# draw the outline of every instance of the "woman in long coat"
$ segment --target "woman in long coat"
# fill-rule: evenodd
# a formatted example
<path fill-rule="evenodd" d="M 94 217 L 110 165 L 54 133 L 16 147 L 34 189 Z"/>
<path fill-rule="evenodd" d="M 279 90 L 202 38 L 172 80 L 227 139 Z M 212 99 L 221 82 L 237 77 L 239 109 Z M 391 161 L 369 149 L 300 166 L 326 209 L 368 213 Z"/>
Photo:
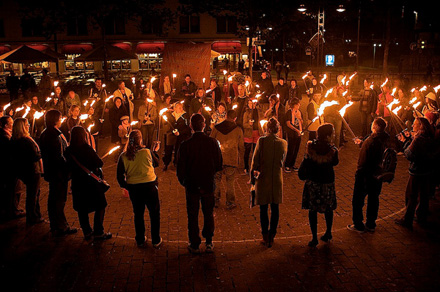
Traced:
<path fill-rule="evenodd" d="M 104 232 L 103 222 L 104 218 L 105 210 L 107 203 L 104 193 L 98 189 L 96 180 L 87 174 L 85 170 L 78 165 L 77 161 L 88 170 L 93 172 L 97 176 L 102 178 L 102 173 L 101 168 L 104 164 L 95 151 L 88 143 L 88 138 L 86 130 L 80 126 L 76 126 L 72 129 L 70 145 L 66 150 L 66 157 L 70 167 L 72 180 L 71 184 L 72 192 L 73 206 L 74 210 L 78 212 L 79 222 L 84 234 L 85 239 L 90 239 L 93 235 L 95 240 L 101 240 L 111 238 L 113 234 Z M 94 220 L 94 229 L 91 228 L 88 214 L 95 211 Z"/>
<path fill-rule="evenodd" d="M 255 151 L 253 156 L 251 168 L 251 174 L 256 180 L 255 186 L 256 198 L 256 204 L 260 206 L 260 220 L 262 231 L 263 239 L 262 243 L 268 247 L 272 246 L 277 229 L 279 218 L 279 204 L 281 204 L 283 199 L 283 180 L 282 171 L 283 163 L 287 150 L 287 142 L 277 136 L 280 125 L 276 118 L 271 118 L 267 124 L 267 136 L 260 137 L 257 143 Z M 270 229 L 269 228 L 268 207 L 269 203 L 271 208 Z"/>

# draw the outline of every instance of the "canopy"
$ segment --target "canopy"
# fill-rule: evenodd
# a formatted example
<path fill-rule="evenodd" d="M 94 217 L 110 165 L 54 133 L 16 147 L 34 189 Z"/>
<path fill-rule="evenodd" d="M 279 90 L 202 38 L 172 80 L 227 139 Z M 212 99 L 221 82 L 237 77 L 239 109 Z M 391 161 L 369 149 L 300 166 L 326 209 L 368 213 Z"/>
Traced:
<path fill-rule="evenodd" d="M 58 58 L 50 55 L 31 48 L 25 45 L 18 48 L 4 54 L 0 56 L 0 60 L 12 63 L 28 63 L 47 62 L 45 61 L 53 62 L 57 62 Z"/>
<path fill-rule="evenodd" d="M 106 60 L 109 61 L 114 60 L 118 60 L 137 59 L 136 54 L 126 51 L 118 47 L 109 44 L 105 44 L 97 47 L 87 52 L 76 58 L 75 57 L 75 62 L 96 61 L 102 61 Z"/>
<path fill-rule="evenodd" d="M 238 41 L 217 41 L 219 42 L 214 42 L 212 45 L 212 50 L 222 54 L 237 54 L 241 53 L 241 43 Z"/>

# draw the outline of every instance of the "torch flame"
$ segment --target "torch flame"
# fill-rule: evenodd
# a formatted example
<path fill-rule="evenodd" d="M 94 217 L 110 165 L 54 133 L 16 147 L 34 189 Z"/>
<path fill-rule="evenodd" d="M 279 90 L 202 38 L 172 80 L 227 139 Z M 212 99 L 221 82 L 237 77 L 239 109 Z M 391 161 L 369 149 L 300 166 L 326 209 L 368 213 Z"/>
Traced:
<path fill-rule="evenodd" d="M 57 87 L 59 83 L 59 81 L 54 81 L 54 87 Z"/>
<path fill-rule="evenodd" d="M 106 100 L 105 98 L 105 103 L 106 103 L 111 99 L 113 98 L 113 95 L 109 96 Z"/>
<path fill-rule="evenodd" d="M 162 108 L 164 109 L 160 110 L 159 115 L 161 116 L 169 109 L 166 108 Z"/>
<path fill-rule="evenodd" d="M 252 99 L 253 104 L 254 103 L 257 103 L 259 101 L 256 99 Z"/>
<path fill-rule="evenodd" d="M 338 102 L 333 100 L 334 101 L 324 101 L 318 109 L 317 114 L 317 115 L 312 121 L 312 122 L 316 121 L 319 117 L 323 115 L 325 108 L 330 106 L 339 104 Z"/>
<path fill-rule="evenodd" d="M 409 104 L 412 104 L 417 101 L 417 97 L 412 98 L 409 102 Z"/>
<path fill-rule="evenodd" d="M 343 92 L 342 95 L 343 96 L 345 97 L 347 95 L 348 91 L 349 90 L 347 90 Z"/>
<path fill-rule="evenodd" d="M 402 107 L 403 106 L 399 106 L 395 108 L 392 112 L 396 115 L 398 114 L 398 112 Z"/>
<path fill-rule="evenodd" d="M 202 82 L 205 83 L 206 78 L 204 78 L 203 77 Z"/>
<path fill-rule="evenodd" d="M 30 108 L 26 108 L 26 110 L 22 117 L 25 118 L 28 114 L 30 110 Z"/>
<path fill-rule="evenodd" d="M 236 105 L 235 103 L 232 107 L 233 111 L 234 110 L 239 107 L 238 106 L 237 103 Z"/>
<path fill-rule="evenodd" d="M 175 74 L 171 75 L 174 77 L 172 78 L 176 78 L 177 75 Z"/>
<path fill-rule="evenodd" d="M 208 89 L 207 91 L 206 89 L 206 94 L 212 91 L 212 89 Z"/>
<path fill-rule="evenodd" d="M 387 107 L 390 111 L 391 110 L 393 105 L 395 104 L 399 104 L 401 102 L 397 99 L 394 99 L 390 104 L 389 103 Z"/>
<path fill-rule="evenodd" d="M 38 111 L 34 113 L 34 118 L 37 119 L 41 118 L 44 114 L 44 112 L 38 112 Z"/>
<path fill-rule="evenodd" d="M 268 121 L 264 119 L 260 121 L 260 126 L 263 128 L 266 123 L 268 122 Z"/>
<path fill-rule="evenodd" d="M 52 99 L 51 97 L 47 97 L 45 101 L 48 102 Z"/>
<path fill-rule="evenodd" d="M 54 96 L 56 94 L 53 92 L 51 92 L 51 96 Z"/>
<path fill-rule="evenodd" d="M 106 86 L 105 82 L 103 85 L 102 83 L 102 87 L 105 88 Z"/>
<path fill-rule="evenodd" d="M 213 110 L 209 107 L 207 106 L 206 106 L 205 105 L 204 109 L 209 112 Z"/>
<path fill-rule="evenodd" d="M 116 146 L 109 151 L 108 154 L 109 155 L 113 154 L 112 153 L 120 148 L 120 145 L 119 145 L 117 146 Z"/>
<path fill-rule="evenodd" d="M 329 94 L 333 92 L 333 88 L 332 88 L 328 90 L 327 91 L 325 95 L 325 98 L 327 98 Z"/>
<path fill-rule="evenodd" d="M 386 78 L 386 79 L 382 85 L 381 84 L 381 88 L 385 86 L 388 82 L 388 78 Z"/>
<path fill-rule="evenodd" d="M 254 97 L 258 98 L 262 95 L 260 94 L 256 94 L 256 96 Z"/>
<path fill-rule="evenodd" d="M 327 76 L 325 73 L 323 77 L 320 82 L 322 85 L 327 78 Z"/>
<path fill-rule="evenodd" d="M 95 105 L 95 100 L 93 100 L 90 105 L 90 107 L 93 107 L 94 103 Z"/>
<path fill-rule="evenodd" d="M 62 123 L 68 118 L 64 117 L 61 119 L 61 123 Z"/>
<path fill-rule="evenodd" d="M 304 76 L 302 76 L 303 81 L 308 75 L 307 72 Z"/>
<path fill-rule="evenodd" d="M 344 117 L 346 110 L 346 109 L 352 105 L 353 105 L 353 102 L 351 101 L 349 101 L 349 103 L 343 106 L 339 112 L 342 117 Z"/>
<path fill-rule="evenodd" d="M 156 79 L 156 77 L 152 77 L 150 81 L 152 84 Z"/>
<path fill-rule="evenodd" d="M 417 88 L 412 88 L 411 91 L 412 94 L 416 89 Z"/>
<path fill-rule="evenodd" d="M 248 82 L 250 81 L 246 81 L 245 84 L 246 87 L 248 87 L 250 83 Z"/>
<path fill-rule="evenodd" d="M 130 78 L 132 79 L 132 83 L 135 84 L 135 77 Z"/>
<path fill-rule="evenodd" d="M 92 125 L 89 125 L 88 129 L 87 127 L 88 132 L 91 132 L 91 128 L 94 127 L 94 124 L 90 124 Z"/>
<path fill-rule="evenodd" d="M 440 85 L 437 86 L 433 88 L 436 94 L 440 88 Z"/>
<path fill-rule="evenodd" d="M 24 107 L 17 107 L 15 111 L 16 112 L 18 112 L 24 109 Z"/>
<path fill-rule="evenodd" d="M 345 84 L 346 78 L 346 76 L 344 76 L 341 81 L 342 84 Z"/>
<path fill-rule="evenodd" d="M 182 104 L 184 104 L 185 100 L 183 100 L 179 102 Z"/>
<path fill-rule="evenodd" d="M 370 89 L 372 89 L 373 91 L 374 87 L 373 81 L 371 85 L 370 84 Z"/>
<path fill-rule="evenodd" d="M 163 118 L 165 121 L 169 121 L 168 120 L 167 116 L 163 116 Z"/>
<path fill-rule="evenodd" d="M 418 109 L 416 108 L 422 103 L 420 101 L 415 104 L 413 106 L 414 109 Z"/>
<path fill-rule="evenodd" d="M 354 72 L 349 78 L 350 82 L 355 75 L 356 77 L 357 72 Z"/>
<path fill-rule="evenodd" d="M 88 114 L 84 114 L 80 115 L 80 120 L 84 120 L 88 118 Z"/>
<path fill-rule="evenodd" d="M 138 121 L 133 121 L 129 124 L 132 126 L 136 125 L 137 123 L 138 125 Z"/>
<path fill-rule="evenodd" d="M 227 70 L 223 70 L 223 74 L 226 75 L 227 74 Z"/>
<path fill-rule="evenodd" d="M 418 91 L 422 92 L 427 90 L 427 86 L 425 85 Z"/>
<path fill-rule="evenodd" d="M 391 95 L 394 96 L 397 90 L 397 88 L 393 88 Z"/>
<path fill-rule="evenodd" d="M 86 107 L 88 103 L 88 101 L 87 99 L 84 103 L 84 107 Z"/>
<path fill-rule="evenodd" d="M 152 103 L 154 101 L 152 99 L 148 98 L 147 97 L 147 102 Z"/>
<path fill-rule="evenodd" d="M 10 108 L 11 103 L 7 103 L 9 104 L 6 104 L 3 108 L 4 112 L 9 106 Z"/>

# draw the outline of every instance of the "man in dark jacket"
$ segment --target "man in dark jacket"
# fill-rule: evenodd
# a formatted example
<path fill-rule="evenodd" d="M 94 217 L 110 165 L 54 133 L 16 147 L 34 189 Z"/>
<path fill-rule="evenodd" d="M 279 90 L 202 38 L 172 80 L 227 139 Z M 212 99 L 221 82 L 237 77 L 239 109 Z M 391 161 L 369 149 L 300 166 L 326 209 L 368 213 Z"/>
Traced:
<path fill-rule="evenodd" d="M 55 236 L 61 236 L 76 233 L 78 229 L 69 227 L 64 213 L 64 209 L 67 198 L 68 182 L 68 172 L 66 159 L 64 153 L 67 147 L 67 142 L 63 134 L 59 129 L 61 125 L 61 113 L 56 110 L 49 110 L 46 114 L 45 120 L 46 124 L 46 128 L 40 136 L 41 150 L 45 172 L 44 179 L 49 182 L 48 211 L 51 232 Z"/>
<path fill-rule="evenodd" d="M 18 98 L 18 94 L 20 87 L 20 81 L 18 77 L 16 76 L 14 71 L 12 70 L 11 69 L 10 74 L 6 79 L 6 86 L 9 92 L 10 96 L 10 100 L 11 102 Z"/>
<path fill-rule="evenodd" d="M 364 89 L 360 91 L 359 98 L 359 109 L 361 122 L 362 132 L 362 136 L 364 137 L 368 135 L 370 131 L 370 126 L 375 114 L 377 107 L 377 95 L 376 91 L 370 88 L 371 83 L 368 79 L 364 79 Z"/>
<path fill-rule="evenodd" d="M 259 104 L 263 106 L 263 110 L 267 110 L 269 102 L 269 98 L 272 94 L 274 90 L 274 87 L 271 78 L 267 76 L 267 72 L 262 71 L 261 78 L 257 83 L 257 88 L 260 94 L 262 95 L 258 97 Z"/>
<path fill-rule="evenodd" d="M 185 101 L 184 107 L 186 112 L 189 112 L 189 108 L 191 103 L 191 100 L 195 97 L 195 93 L 197 89 L 197 88 L 196 84 L 192 81 L 191 82 L 191 77 L 188 73 L 186 76 L 185 74 L 185 80 L 182 85 L 181 89 L 181 93 Z"/>
<path fill-rule="evenodd" d="M 362 233 L 366 231 L 374 232 L 376 227 L 376 220 L 378 215 L 379 203 L 379 197 L 383 182 L 375 178 L 380 170 L 380 165 L 382 161 L 383 154 L 389 140 L 389 136 L 385 131 L 386 123 L 383 118 L 378 117 L 373 122 L 371 128 L 372 134 L 364 139 L 363 143 L 359 138 L 354 141 L 358 144 L 362 144 L 359 156 L 357 170 L 355 176 L 355 180 L 352 203 L 353 209 L 353 224 L 346 227 L 350 230 Z M 365 198 L 368 194 L 368 203 L 366 215 L 366 223 L 364 226 L 362 210 Z"/>
<path fill-rule="evenodd" d="M 212 240 L 214 233 L 214 221 L 213 212 L 215 201 L 214 196 L 215 184 L 214 179 L 215 173 L 222 170 L 222 154 L 218 142 L 213 138 L 206 136 L 203 132 L 205 126 L 205 122 L 203 116 L 199 114 L 194 114 L 191 118 L 191 127 L 194 132 L 192 137 L 182 143 L 178 151 L 177 172 L 177 176 L 180 184 L 184 186 L 186 190 L 187 209 L 188 217 L 188 233 L 189 239 L 188 250 L 192 253 L 200 253 L 199 247 L 201 240 L 199 233 L 198 219 L 199 207 L 200 201 L 204 217 L 204 225 L 202 234 L 206 241 L 206 252 L 212 252 L 213 247 Z"/>
<path fill-rule="evenodd" d="M 284 77 L 283 79 L 282 77 L 278 79 L 278 83 L 275 87 L 275 92 L 279 98 L 280 102 L 285 106 L 286 106 L 286 103 L 289 98 L 289 88 L 287 84 L 285 82 Z"/>

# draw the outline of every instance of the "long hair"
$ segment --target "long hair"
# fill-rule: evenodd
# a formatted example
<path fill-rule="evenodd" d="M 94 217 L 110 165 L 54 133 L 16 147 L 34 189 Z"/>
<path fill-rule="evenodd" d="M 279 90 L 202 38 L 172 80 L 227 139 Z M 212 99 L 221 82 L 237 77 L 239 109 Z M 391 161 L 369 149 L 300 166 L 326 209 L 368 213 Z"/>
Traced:
<path fill-rule="evenodd" d="M 85 129 L 81 126 L 76 126 L 72 128 L 71 133 L 70 142 L 70 146 L 73 148 L 78 148 L 84 145 L 84 144 L 88 144 L 88 137 Z"/>
<path fill-rule="evenodd" d="M 29 131 L 26 125 L 28 124 L 28 120 L 25 118 L 23 118 L 19 117 L 21 118 L 16 118 L 13 124 L 12 135 L 11 139 L 15 140 L 23 137 L 30 137 Z"/>
<path fill-rule="evenodd" d="M 129 138 L 128 142 L 125 147 L 125 153 L 128 160 L 132 160 L 133 161 L 136 154 L 139 150 L 143 148 L 142 139 L 142 135 L 140 131 L 138 130 L 132 130 L 130 134 L 129 133 Z"/>
<path fill-rule="evenodd" d="M 421 126 L 421 132 L 427 136 L 432 137 L 434 136 L 434 132 L 433 128 L 429 122 L 429 120 L 423 117 L 419 117 L 416 119 L 420 122 Z"/>
<path fill-rule="evenodd" d="M 332 124 L 328 123 L 323 123 L 325 124 L 320 125 L 318 129 L 317 130 L 317 140 L 320 141 L 330 142 L 329 139 L 331 137 L 334 132 L 334 128 Z"/>

